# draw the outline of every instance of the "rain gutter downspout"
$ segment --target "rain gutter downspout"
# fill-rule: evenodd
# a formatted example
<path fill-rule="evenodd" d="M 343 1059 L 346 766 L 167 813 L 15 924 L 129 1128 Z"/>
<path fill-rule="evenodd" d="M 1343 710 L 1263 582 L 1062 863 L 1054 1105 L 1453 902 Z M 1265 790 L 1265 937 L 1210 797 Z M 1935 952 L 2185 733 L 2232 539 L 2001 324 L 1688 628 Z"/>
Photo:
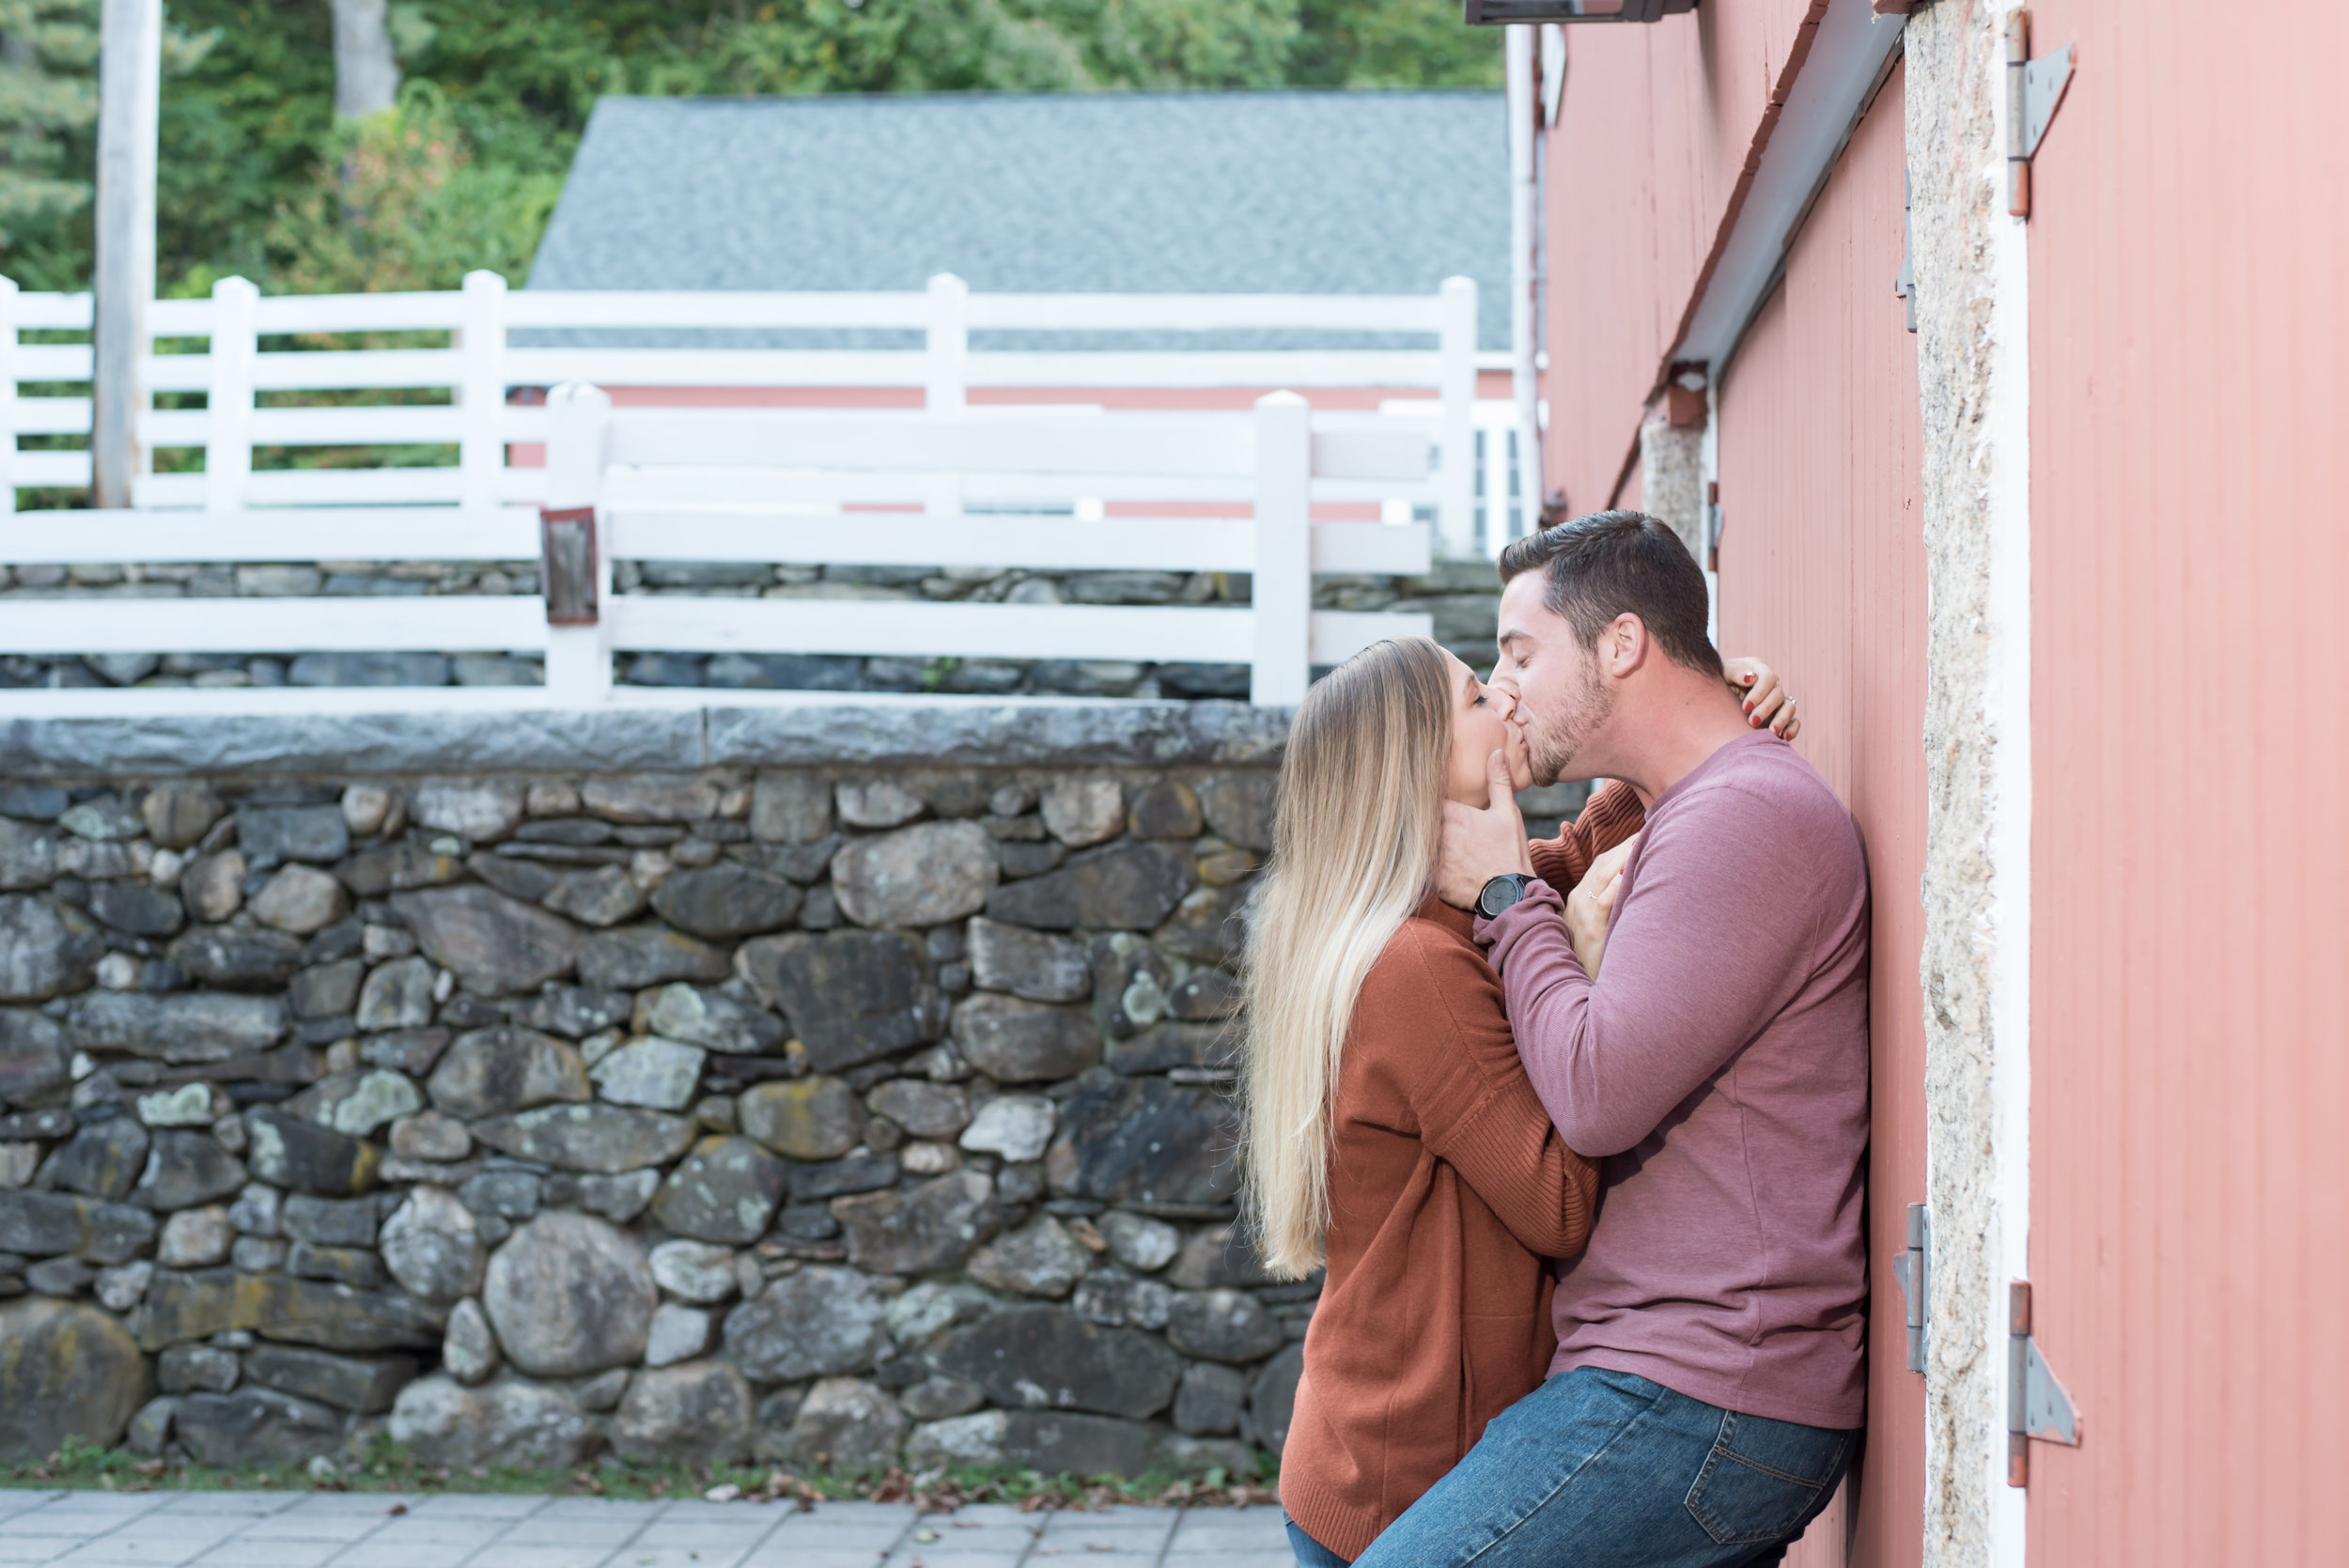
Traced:
<path fill-rule="evenodd" d="M 1536 28 L 1515 23 L 1504 30 L 1511 198 L 1511 307 L 1512 388 L 1517 418 L 1517 519 L 1508 536 L 1526 537 L 1539 529 L 1544 489 L 1536 355 L 1539 217 L 1534 152 L 1536 104 L 1534 72 Z M 1501 510 L 1487 502 L 1488 529 L 1501 529 Z M 1501 541 L 1487 537 L 1487 549 L 1497 556 Z"/>

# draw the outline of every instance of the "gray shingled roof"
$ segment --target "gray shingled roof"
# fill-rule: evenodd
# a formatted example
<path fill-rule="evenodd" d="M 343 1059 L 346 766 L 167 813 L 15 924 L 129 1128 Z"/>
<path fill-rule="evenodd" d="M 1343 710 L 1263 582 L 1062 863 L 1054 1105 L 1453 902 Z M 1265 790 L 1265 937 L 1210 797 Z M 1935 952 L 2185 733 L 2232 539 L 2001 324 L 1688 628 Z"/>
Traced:
<path fill-rule="evenodd" d="M 526 286 L 537 289 L 920 289 L 932 272 L 956 272 L 976 291 L 1419 293 L 1459 272 L 1480 282 L 1482 348 L 1507 347 L 1507 210 L 1505 112 L 1499 92 L 1268 92 L 1071 95 L 907 95 L 768 100 L 604 99 L 597 105 Z"/>

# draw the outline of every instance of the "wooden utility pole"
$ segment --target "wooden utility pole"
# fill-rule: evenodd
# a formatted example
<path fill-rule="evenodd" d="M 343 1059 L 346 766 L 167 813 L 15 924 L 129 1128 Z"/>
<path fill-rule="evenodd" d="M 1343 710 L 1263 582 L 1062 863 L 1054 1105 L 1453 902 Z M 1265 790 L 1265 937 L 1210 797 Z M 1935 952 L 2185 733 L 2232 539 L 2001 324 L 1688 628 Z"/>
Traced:
<path fill-rule="evenodd" d="M 104 0 L 101 39 L 97 188 L 92 450 L 94 504 L 101 508 L 129 507 L 133 475 L 140 470 L 136 425 L 144 407 L 138 366 L 151 348 L 147 324 L 156 277 L 155 194 L 159 122 L 162 27 L 161 0 Z"/>
<path fill-rule="evenodd" d="M 394 107 L 401 80 L 397 55 L 388 34 L 388 0 L 333 0 L 334 45 L 335 70 L 335 115 L 342 118 L 365 118 Z"/>

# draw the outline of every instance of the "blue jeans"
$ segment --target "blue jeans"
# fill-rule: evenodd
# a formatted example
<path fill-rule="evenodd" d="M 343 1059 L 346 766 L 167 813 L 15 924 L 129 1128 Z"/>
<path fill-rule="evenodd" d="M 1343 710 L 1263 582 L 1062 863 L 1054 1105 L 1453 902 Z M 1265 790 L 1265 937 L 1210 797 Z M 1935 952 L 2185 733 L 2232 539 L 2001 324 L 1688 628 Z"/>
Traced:
<path fill-rule="evenodd" d="M 1774 1563 L 1828 1501 L 1855 1450 L 1859 1433 L 1816 1428 L 1726 1411 L 1631 1374 L 1585 1367 L 1550 1378 L 1495 1420 L 1465 1459 L 1381 1534 L 1356 1564 L 1361 1568 L 1709 1568 Z"/>
<path fill-rule="evenodd" d="M 1349 1568 L 1348 1562 L 1315 1539 L 1293 1520 L 1284 1515 L 1284 1523 L 1293 1552 L 1299 1568 Z"/>

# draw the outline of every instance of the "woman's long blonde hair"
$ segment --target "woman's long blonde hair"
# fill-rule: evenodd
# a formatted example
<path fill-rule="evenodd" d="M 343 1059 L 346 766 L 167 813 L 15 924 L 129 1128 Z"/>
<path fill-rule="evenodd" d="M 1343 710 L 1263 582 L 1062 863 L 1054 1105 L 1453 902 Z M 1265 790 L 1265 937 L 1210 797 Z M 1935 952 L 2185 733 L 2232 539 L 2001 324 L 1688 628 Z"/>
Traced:
<path fill-rule="evenodd" d="M 1260 1258 L 1277 1275 L 1300 1278 L 1324 1264 L 1328 1220 L 1331 1109 L 1344 1047 L 1363 979 L 1392 937 L 1432 890 L 1452 724 L 1450 677 L 1443 651 L 1427 639 L 1405 638 L 1375 643 L 1311 687 L 1293 722 L 1282 765 L 1270 866 L 1251 924 L 1243 967 L 1247 1027 L 1241 1156 Z"/>

